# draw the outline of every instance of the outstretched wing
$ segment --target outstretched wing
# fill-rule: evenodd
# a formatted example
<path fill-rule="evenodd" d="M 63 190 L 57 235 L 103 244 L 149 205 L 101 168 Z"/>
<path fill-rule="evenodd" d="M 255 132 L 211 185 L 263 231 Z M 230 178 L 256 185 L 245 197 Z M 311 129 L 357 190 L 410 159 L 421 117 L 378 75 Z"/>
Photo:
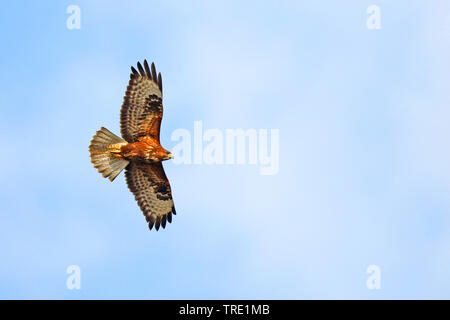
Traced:
<path fill-rule="evenodd" d="M 131 66 L 132 71 L 121 110 L 121 132 L 122 136 L 126 141 L 131 143 L 137 141 L 139 137 L 146 136 L 151 136 L 159 141 L 160 126 L 163 113 L 162 98 L 162 79 L 160 73 L 157 75 L 154 63 L 151 64 L 151 71 L 146 60 L 144 60 L 144 67 L 138 62 L 137 66 L 138 70 Z"/>
<path fill-rule="evenodd" d="M 170 185 L 165 173 L 161 162 L 150 164 L 131 162 L 127 167 L 125 175 L 128 186 L 131 191 L 134 195 L 149 225 L 150 231 L 154 225 L 157 231 L 161 225 L 164 229 L 167 221 L 171 223 L 172 219 L 172 213 L 176 214 L 175 208 L 173 203 Z"/>

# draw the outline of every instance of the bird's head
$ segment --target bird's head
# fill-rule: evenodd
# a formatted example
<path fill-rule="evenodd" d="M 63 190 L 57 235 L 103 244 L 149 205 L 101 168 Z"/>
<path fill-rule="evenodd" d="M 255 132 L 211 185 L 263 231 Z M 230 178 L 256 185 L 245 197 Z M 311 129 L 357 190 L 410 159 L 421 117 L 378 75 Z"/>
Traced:
<path fill-rule="evenodd" d="M 165 153 L 163 157 L 163 160 L 168 160 L 173 158 L 173 154 L 170 152 L 166 150 L 165 149 Z"/>

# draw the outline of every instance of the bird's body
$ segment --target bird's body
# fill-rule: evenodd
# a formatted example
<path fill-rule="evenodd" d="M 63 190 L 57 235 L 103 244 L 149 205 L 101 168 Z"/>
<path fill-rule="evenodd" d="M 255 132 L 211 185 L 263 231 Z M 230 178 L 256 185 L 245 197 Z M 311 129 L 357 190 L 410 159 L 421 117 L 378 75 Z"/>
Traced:
<path fill-rule="evenodd" d="M 111 145 L 111 150 L 118 158 L 136 162 L 149 163 L 153 163 L 162 161 L 170 159 L 172 157 L 170 153 L 161 146 L 159 142 L 155 139 L 150 137 L 141 137 L 138 141 L 131 143 L 120 143 Z"/>
<path fill-rule="evenodd" d="M 125 175 L 128 186 L 134 195 L 151 229 L 155 226 L 157 231 L 161 225 L 164 229 L 167 221 L 172 222 L 172 214 L 176 214 L 169 182 L 166 176 L 161 162 L 172 158 L 172 154 L 161 146 L 159 136 L 163 111 L 162 102 L 162 85 L 161 74 L 157 75 L 153 62 L 150 68 L 144 59 L 144 67 L 138 62 L 138 71 L 131 66 L 132 71 L 121 111 L 121 127 L 122 139 L 103 127 L 94 136 L 89 147 L 91 161 L 103 176 L 113 181 L 123 169 L 126 169 Z"/>

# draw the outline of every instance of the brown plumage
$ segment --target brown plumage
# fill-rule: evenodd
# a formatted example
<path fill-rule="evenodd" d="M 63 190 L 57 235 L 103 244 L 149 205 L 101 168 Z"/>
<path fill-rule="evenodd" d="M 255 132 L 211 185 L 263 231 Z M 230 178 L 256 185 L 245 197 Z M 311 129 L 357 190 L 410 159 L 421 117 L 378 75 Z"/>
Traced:
<path fill-rule="evenodd" d="M 113 181 L 122 170 L 126 169 L 125 176 L 129 188 L 134 195 L 148 223 L 150 230 L 154 227 L 158 231 L 161 225 L 164 229 L 167 222 L 172 222 L 172 214 L 176 214 L 169 182 L 165 174 L 162 161 L 172 158 L 172 154 L 160 145 L 160 129 L 163 112 L 162 97 L 162 82 L 161 73 L 157 74 L 153 62 L 150 69 L 145 59 L 143 67 L 139 61 L 137 65 L 137 70 L 132 66 L 130 77 L 121 111 L 120 121 L 122 139 L 103 127 L 94 136 L 89 147 L 91 161 L 101 174 Z"/>

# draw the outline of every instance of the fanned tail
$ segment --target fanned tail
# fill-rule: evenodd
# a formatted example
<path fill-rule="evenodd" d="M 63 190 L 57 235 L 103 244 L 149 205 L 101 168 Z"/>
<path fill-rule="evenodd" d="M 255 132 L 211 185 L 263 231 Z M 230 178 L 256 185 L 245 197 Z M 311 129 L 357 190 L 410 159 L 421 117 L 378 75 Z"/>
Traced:
<path fill-rule="evenodd" d="M 91 161 L 98 170 L 105 178 L 109 178 L 110 181 L 113 181 L 125 167 L 129 164 L 129 160 L 122 159 L 117 156 L 121 146 L 127 142 L 114 134 L 102 126 L 101 129 L 97 131 L 90 143 L 89 149 Z"/>

